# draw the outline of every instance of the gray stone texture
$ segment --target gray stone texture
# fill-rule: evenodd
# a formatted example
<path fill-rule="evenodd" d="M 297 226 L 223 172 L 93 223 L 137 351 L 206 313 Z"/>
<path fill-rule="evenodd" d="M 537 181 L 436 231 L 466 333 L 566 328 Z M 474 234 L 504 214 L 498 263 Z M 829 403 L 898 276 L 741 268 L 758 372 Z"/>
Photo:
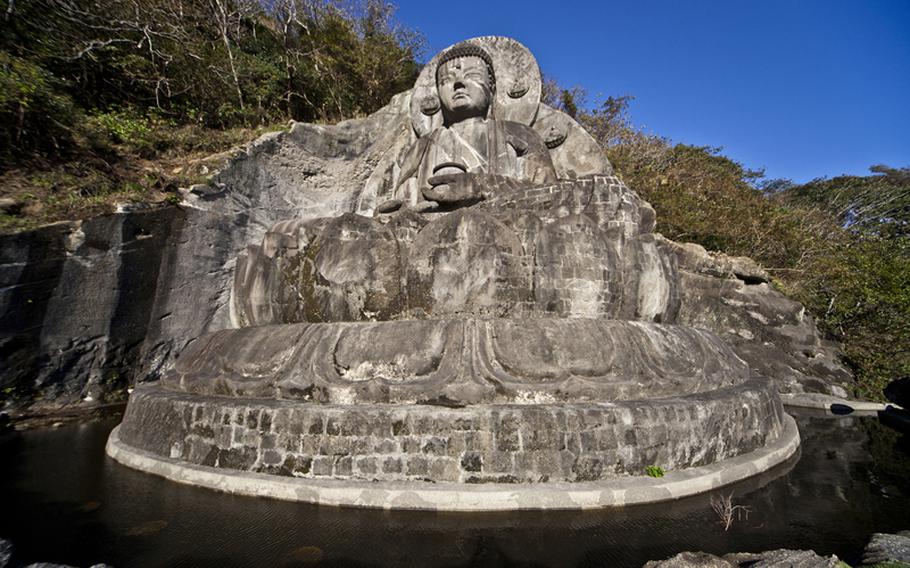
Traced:
<path fill-rule="evenodd" d="M 760 568 L 838 568 L 842 564 L 836 555 L 826 556 L 821 556 L 810 550 L 797 550 L 779 549 L 757 553 L 737 553 L 725 555 L 724 558 L 739 567 Z"/>
<path fill-rule="evenodd" d="M 686 551 L 665 560 L 648 561 L 643 568 L 737 568 L 738 565 L 714 555 L 702 552 L 690 552 Z"/>
<path fill-rule="evenodd" d="M 863 564 L 868 565 L 881 564 L 890 562 L 895 563 L 905 563 L 910 564 L 910 531 L 902 531 L 896 534 L 877 533 L 873 534 L 863 553 Z"/>
<path fill-rule="evenodd" d="M 230 305 L 235 328 L 201 335 L 157 386 L 135 391 L 111 451 L 176 476 L 209 484 L 211 474 L 194 468 L 224 469 L 233 480 L 239 474 L 298 477 L 310 480 L 396 483 L 415 491 L 423 481 L 456 485 L 580 484 L 642 476 L 649 465 L 683 473 L 740 459 L 747 471 L 795 449 L 797 435 L 789 433 L 776 386 L 759 377 L 712 332 L 674 324 L 680 310 L 680 279 L 674 247 L 653 234 L 655 211 L 607 171 L 578 172 L 559 181 L 550 152 L 567 142 L 559 129 L 563 117 L 553 114 L 542 134 L 532 128 L 539 106 L 539 78 L 527 75 L 534 58 L 514 40 L 481 37 L 446 49 L 423 71 L 414 90 L 427 92 L 409 106 L 413 133 L 399 135 L 366 182 L 355 213 L 296 218 L 274 224 L 237 261 Z M 645 487 L 627 494 L 634 501 L 671 498 L 673 490 Z M 682 482 L 685 491 L 710 490 L 717 483 L 716 473 Z M 173 461 L 190 469 L 172 471 Z"/>
<path fill-rule="evenodd" d="M 683 552 L 669 559 L 658 561 L 648 561 L 643 568 L 837 568 L 841 563 L 836 556 L 822 557 L 812 551 L 780 549 L 758 553 L 738 553 L 728 554 L 722 557 L 702 552 Z"/>
<path fill-rule="evenodd" d="M 665 247 L 674 251 L 679 276 L 680 304 L 677 323 L 711 330 L 723 338 L 756 373 L 774 380 L 782 393 L 823 393 L 845 398 L 851 390 L 852 374 L 842 363 L 838 345 L 823 338 L 811 317 L 802 305 L 773 289 L 767 274 L 751 259 L 706 252 L 704 248 L 694 244 L 680 244 L 661 238 Z"/>
<path fill-rule="evenodd" d="M 269 230 L 260 247 L 251 247 L 239 258 L 233 293 L 235 316 L 241 325 L 302 322 L 363 321 L 465 316 L 522 317 L 544 315 L 630 319 L 672 323 L 679 309 L 678 278 L 673 254 L 653 234 L 654 211 L 613 176 L 598 176 L 541 187 L 502 191 L 475 206 L 444 214 L 401 214 L 371 219 L 352 214 L 306 223 L 282 223 Z"/>
<path fill-rule="evenodd" d="M 10 564 L 12 560 L 14 550 L 12 542 L 8 540 L 0 538 L 0 568 L 7 568 Z"/>
<path fill-rule="evenodd" d="M 327 126 L 296 124 L 287 132 L 268 134 L 235 153 L 209 184 L 184 191 L 181 207 L 133 208 L 79 222 L 60 223 L 30 231 L 0 237 L 0 360 L 0 384 L 10 402 L 33 402 L 45 407 L 96 401 L 122 392 L 130 382 L 157 378 L 187 344 L 205 332 L 231 327 L 230 294 L 236 256 L 249 242 L 259 242 L 267 229 L 282 219 L 324 217 L 354 210 L 356 198 L 378 159 L 410 126 L 407 117 L 407 92 L 370 117 Z"/>
<path fill-rule="evenodd" d="M 412 140 L 413 132 L 409 117 L 411 93 L 407 91 L 372 116 L 331 125 L 295 124 L 289 132 L 269 134 L 235 153 L 210 184 L 185 190 L 183 206 L 129 210 L 80 222 L 61 223 L 0 238 L 0 357 L 5 363 L 0 370 L 0 388 L 14 388 L 8 400 L 57 405 L 78 403 L 88 396 L 95 400 L 120 392 L 131 382 L 159 378 L 188 343 L 206 332 L 233 327 L 230 302 L 237 256 L 251 243 L 259 243 L 280 220 L 295 219 L 294 224 L 305 225 L 315 219 L 368 210 L 371 188 L 380 182 L 371 175 Z M 715 331 L 732 344 L 739 356 L 788 391 L 837 391 L 850 377 L 837 362 L 837 347 L 823 342 L 803 308 L 760 282 L 744 280 L 725 270 L 693 268 L 680 259 L 680 310 L 677 321 Z M 417 233 L 422 226 L 417 219 L 400 219 L 396 233 Z M 585 173 L 610 173 L 605 161 L 577 168 Z M 499 229 L 522 237 L 535 227 Z M 664 248 L 670 243 L 655 237 L 652 247 Z M 570 175 L 553 160 L 561 178 Z M 579 147 L 591 147 L 580 132 Z M 600 156 L 586 151 L 568 155 Z M 748 312 L 761 315 L 768 325 Z M 541 105 L 541 118 L 549 111 Z"/>
<path fill-rule="evenodd" d="M 776 393 L 766 381 L 751 380 L 736 386 L 686 396 L 604 404 L 589 403 L 473 405 L 461 408 L 426 405 L 376 404 L 329 404 L 178 394 L 156 385 L 141 387 L 134 392 L 119 432 L 123 443 L 158 456 L 197 465 L 298 477 L 387 481 L 432 481 L 471 483 L 580 482 L 643 474 L 646 466 L 657 464 L 670 471 L 708 465 L 762 448 L 782 436 L 784 416 Z"/>
<path fill-rule="evenodd" d="M 176 482 L 198 486 L 232 494 L 273 498 L 321 505 L 435 511 L 497 511 L 569 509 L 580 510 L 660 502 L 667 502 L 668 511 L 691 506 L 680 503 L 681 498 L 711 491 L 729 484 L 744 481 L 750 486 L 760 487 L 770 479 L 787 472 L 773 466 L 790 462 L 799 448 L 799 436 L 795 420 L 784 414 L 782 436 L 759 449 L 709 465 L 668 472 L 661 478 L 624 476 L 591 481 L 532 483 L 479 483 L 400 481 L 368 481 L 349 478 L 332 479 L 275 475 L 191 464 L 181 460 L 158 456 L 123 443 L 119 436 L 120 426 L 113 430 L 106 446 L 107 454 L 120 463 Z"/>
<path fill-rule="evenodd" d="M 540 318 L 536 319 L 474 319 L 272 325 L 221 331 L 201 337 L 184 352 L 173 370 L 161 381 L 166 389 L 200 394 L 283 399 L 345 404 L 377 402 L 431 404 L 598 402 L 651 399 L 709 392 L 745 382 L 752 376 L 747 366 L 711 332 L 680 326 L 615 320 Z"/>

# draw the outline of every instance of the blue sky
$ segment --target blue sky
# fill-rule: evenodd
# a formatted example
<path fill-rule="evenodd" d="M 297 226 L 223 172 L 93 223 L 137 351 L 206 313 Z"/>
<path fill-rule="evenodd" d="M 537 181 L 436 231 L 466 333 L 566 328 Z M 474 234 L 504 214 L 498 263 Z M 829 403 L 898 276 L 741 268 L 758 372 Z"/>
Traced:
<path fill-rule="evenodd" d="M 425 34 L 430 55 L 456 41 L 480 35 L 508 35 L 530 47 L 544 72 L 566 86 L 579 85 L 587 88 L 593 103 L 609 95 L 634 95 L 630 114 L 634 123 L 677 142 L 723 147 L 723 153 L 751 168 L 765 168 L 767 177 L 786 177 L 798 182 L 845 173 L 864 175 L 872 164 L 883 163 L 896 167 L 910 166 L 910 0 L 789 0 L 768 0 L 516 2 L 464 0 L 452 3 L 399 0 L 396 20 Z"/>

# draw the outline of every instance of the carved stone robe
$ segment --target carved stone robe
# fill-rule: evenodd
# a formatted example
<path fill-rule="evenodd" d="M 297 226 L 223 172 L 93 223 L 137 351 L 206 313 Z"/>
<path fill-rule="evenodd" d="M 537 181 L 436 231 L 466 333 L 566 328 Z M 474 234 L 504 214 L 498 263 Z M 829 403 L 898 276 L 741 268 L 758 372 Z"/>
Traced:
<path fill-rule="evenodd" d="M 404 203 L 415 204 L 423 199 L 420 191 L 430 187 L 429 179 L 435 175 L 462 172 L 491 175 L 514 179 L 532 186 L 555 182 L 557 178 L 547 147 L 537 133 L 529 127 L 517 122 L 479 118 L 466 120 L 447 127 L 438 128 L 412 145 L 399 161 L 398 166 L 399 173 L 389 186 L 392 191 L 388 198 L 401 199 Z"/>

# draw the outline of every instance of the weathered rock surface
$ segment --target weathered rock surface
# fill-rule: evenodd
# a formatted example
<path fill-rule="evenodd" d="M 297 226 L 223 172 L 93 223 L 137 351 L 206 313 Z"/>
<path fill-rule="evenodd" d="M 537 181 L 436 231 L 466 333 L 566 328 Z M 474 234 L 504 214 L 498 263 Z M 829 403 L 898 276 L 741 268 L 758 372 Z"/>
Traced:
<path fill-rule="evenodd" d="M 586 160 L 573 160 L 574 169 L 560 179 L 551 152 L 571 141 L 560 133 L 557 114 L 542 135 L 532 127 L 540 107 L 536 63 L 526 48 L 510 38 L 486 37 L 464 41 L 441 52 L 419 76 L 409 109 L 412 131 L 397 133 L 359 195 L 373 193 L 376 215 L 300 213 L 273 225 L 237 262 L 231 304 L 234 329 L 200 335 L 158 385 L 136 390 L 108 453 L 146 471 L 187 473 L 196 466 L 318 479 L 303 484 L 307 498 L 326 480 L 383 481 L 409 493 L 425 482 L 459 483 L 453 508 L 474 507 L 461 499 L 471 483 L 594 483 L 594 492 L 611 492 L 599 482 L 612 477 L 640 477 L 638 483 L 651 483 L 644 473 L 649 464 L 676 470 L 692 492 L 734 481 L 734 475 L 693 483 L 706 467 L 755 474 L 789 457 L 798 444 L 774 383 L 758 376 L 711 331 L 675 323 L 681 304 L 675 252 L 653 233 L 655 211 L 608 171 L 586 171 Z M 729 264 L 736 273 L 761 273 L 760 269 L 740 260 Z M 269 494 L 277 479 L 252 487 L 254 494 Z M 366 504 L 356 492 L 341 496 L 343 504 Z M 649 500 L 664 500 L 676 494 L 669 490 L 647 494 Z M 273 163 L 258 175 L 265 178 L 284 166 Z M 264 184 L 247 179 L 246 191 Z"/>
<path fill-rule="evenodd" d="M 225 330 L 201 337 L 187 349 L 161 383 L 168 389 L 199 394 L 314 401 L 329 403 L 434 403 L 440 399 L 455 403 L 607 402 L 654 399 L 709 392 L 746 382 L 752 376 L 747 366 L 715 334 L 687 327 L 615 320 L 542 318 L 536 319 L 462 319 L 345 323 L 289 324 Z"/>
<path fill-rule="evenodd" d="M 316 479 L 354 479 L 376 481 L 489 483 L 581 482 L 644 474 L 644 467 L 658 463 L 670 471 L 711 464 L 761 448 L 781 437 L 785 417 L 772 385 L 755 379 L 736 386 L 678 397 L 611 403 L 478 404 L 452 408 L 443 399 L 432 404 L 334 404 L 315 401 L 230 397 L 180 393 L 155 385 L 141 386 L 134 392 L 120 428 L 120 439 L 130 447 L 187 463 L 226 469 Z"/>
<path fill-rule="evenodd" d="M 297 124 L 288 132 L 267 134 L 237 154 L 210 184 L 185 192 L 183 206 L 132 210 L 79 222 L 60 223 L 17 234 L 0 236 L 0 361 L 0 397 L 13 405 L 31 402 L 45 408 L 81 403 L 94 404 L 100 399 L 119 396 L 132 381 L 156 378 L 191 340 L 208 331 L 231 327 L 229 298 L 236 256 L 250 242 L 260 241 L 266 229 L 282 219 L 330 216 L 353 210 L 356 198 L 377 161 L 403 129 L 410 128 L 406 115 L 407 93 L 370 117 L 329 126 Z"/>
<path fill-rule="evenodd" d="M 673 323 L 679 308 L 678 278 L 673 257 L 653 236 L 654 211 L 614 176 L 595 176 L 538 187 L 502 191 L 475 206 L 448 213 L 425 215 L 411 213 L 373 219 L 351 214 L 308 222 L 279 223 L 267 233 L 261 246 L 252 246 L 239 258 L 233 294 L 235 315 L 240 325 L 259 325 L 276 323 L 358 321 L 443 317 L 534 317 L 543 315 L 563 317 L 614 318 Z"/>
<path fill-rule="evenodd" d="M 660 561 L 651 561 L 645 564 L 643 568 L 837 568 L 841 564 L 837 556 L 823 557 L 812 551 L 779 549 L 760 553 L 733 553 L 721 557 L 701 552 L 683 552 L 669 559 Z"/>
<path fill-rule="evenodd" d="M 4 539 L 0 539 L 0 568 L 6 568 L 10 565 L 13 555 L 13 544 L 8 540 Z"/>
<path fill-rule="evenodd" d="M 410 92 L 395 97 L 390 104 L 371 116 L 330 126 L 296 124 L 287 132 L 268 134 L 234 155 L 209 184 L 185 190 L 183 206 L 129 210 L 80 222 L 58 224 L 0 238 L 0 361 L 0 397 L 9 402 L 35 402 L 46 407 L 76 403 L 93 404 L 102 399 L 115 397 L 134 381 L 159 378 L 188 343 L 205 333 L 235 326 L 258 309 L 271 310 L 263 320 L 301 320 L 300 314 L 275 313 L 274 304 L 233 311 L 231 298 L 236 258 L 251 243 L 261 243 L 265 256 L 289 250 L 315 219 L 371 212 L 384 170 L 413 139 Z M 634 263 L 665 271 L 677 269 L 657 264 L 669 262 L 679 264 L 679 288 L 642 288 L 663 301 L 613 301 L 617 298 L 643 298 L 609 273 L 601 280 L 607 311 L 637 310 L 651 320 L 672 321 L 674 311 L 678 322 L 715 331 L 758 373 L 777 381 L 783 391 L 819 391 L 842 395 L 850 374 L 837 363 L 837 348 L 821 340 L 804 308 L 770 289 L 761 270 L 746 260 L 721 261 L 687 245 L 677 245 L 656 237 L 640 240 Z M 336 238 L 329 246 L 363 264 L 346 273 L 341 265 L 317 270 L 321 281 L 311 303 L 332 313 L 335 320 L 384 319 L 404 309 L 394 290 L 394 270 L 382 262 L 396 254 L 390 247 L 358 252 L 357 245 Z M 537 131 L 551 149 L 558 175 L 569 178 L 594 172 L 610 173 L 609 164 L 592 147 L 593 140 L 558 112 L 541 105 Z M 488 225 L 500 248 L 537 234 L 536 256 L 563 254 L 560 231 L 590 228 L 589 219 L 570 215 L 544 219 L 550 229 L 535 226 L 541 220 L 531 215 Z M 556 284 L 576 277 L 542 271 L 532 277 L 545 284 L 530 302 L 571 313 L 589 310 L 582 297 L 595 291 L 578 288 L 567 298 Z M 416 258 L 398 265 L 433 291 L 440 276 L 424 270 Z M 433 300 L 419 309 L 451 315 L 446 298 L 427 296 Z M 364 219 L 364 230 L 383 232 L 391 229 Z M 297 226 L 274 232 L 277 222 L 293 218 Z M 403 218 L 396 233 L 419 232 Z M 591 233 L 590 247 L 604 246 L 599 233 Z M 383 283 L 383 294 L 357 280 Z M 607 229 L 607 250 L 617 244 Z M 492 215 L 483 205 L 472 216 Z"/>
<path fill-rule="evenodd" d="M 869 565 L 890 562 L 900 562 L 910 564 L 910 531 L 902 531 L 895 534 L 891 534 L 877 533 L 873 534 L 863 553 L 863 564 Z"/>
<path fill-rule="evenodd" d="M 691 552 L 685 551 L 665 560 L 648 561 L 643 568 L 737 568 L 738 565 L 714 555 L 702 552 Z"/>
<path fill-rule="evenodd" d="M 810 550 L 796 550 L 780 549 L 758 553 L 737 553 L 725 555 L 724 558 L 739 567 L 760 568 L 837 568 L 842 562 L 834 555 L 826 557 L 821 556 Z"/>
<path fill-rule="evenodd" d="M 14 554 L 14 547 L 12 542 L 8 540 L 0 538 L 0 568 L 13 568 L 19 566 L 23 565 L 16 561 Z M 23 568 L 74 568 L 68 565 L 41 562 L 29 564 Z M 108 565 L 104 564 L 95 564 L 89 568 L 113 568 Z"/>
<path fill-rule="evenodd" d="M 704 248 L 694 244 L 682 244 L 664 240 L 665 245 L 675 252 L 680 279 L 680 308 L 677 322 L 714 331 L 730 344 L 734 351 L 756 372 L 775 381 L 783 393 L 818 392 L 845 398 L 848 394 L 852 375 L 840 361 L 840 352 L 836 344 L 822 338 L 812 318 L 801 304 L 774 290 L 770 285 L 768 275 L 752 259 L 708 253 Z"/>

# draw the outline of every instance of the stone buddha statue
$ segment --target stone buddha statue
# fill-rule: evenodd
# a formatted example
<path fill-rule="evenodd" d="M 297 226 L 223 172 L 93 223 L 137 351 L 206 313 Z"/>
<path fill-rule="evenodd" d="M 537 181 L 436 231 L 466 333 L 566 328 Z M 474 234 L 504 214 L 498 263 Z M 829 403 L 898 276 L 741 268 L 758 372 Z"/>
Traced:
<path fill-rule="evenodd" d="M 437 55 L 421 73 L 410 96 L 411 132 L 400 137 L 363 187 L 358 211 L 331 218 L 286 221 L 272 227 L 259 245 L 238 259 L 233 298 L 234 313 L 239 326 L 279 323 L 482 317 L 587 317 L 672 322 L 678 309 L 675 268 L 653 237 L 654 211 L 614 177 L 601 149 L 573 119 L 540 103 L 541 81 L 536 61 L 524 46 L 506 38 L 479 38 L 456 44 Z"/>
<path fill-rule="evenodd" d="M 379 205 L 377 212 L 388 213 L 404 206 L 426 211 L 474 203 L 496 189 L 538 185 L 555 182 L 557 176 L 544 140 L 530 127 L 515 121 L 497 119 L 492 111 L 496 87 L 496 79 L 492 58 L 482 47 L 471 44 L 459 44 L 445 52 L 437 63 L 435 72 L 438 101 L 424 101 L 428 109 L 441 108 L 444 123 L 426 136 L 419 138 L 407 151 L 389 184 L 393 189 L 392 198 Z"/>
<path fill-rule="evenodd" d="M 373 124 L 393 122 L 376 136 L 384 145 L 356 200 L 344 215 L 281 221 L 237 258 L 231 304 L 235 327 L 204 335 L 190 345 L 158 385 L 138 387 L 107 451 L 125 463 L 159 473 L 171 466 L 174 478 L 232 491 L 355 506 L 444 509 L 583 508 L 676 498 L 743 478 L 790 457 L 799 443 L 793 422 L 784 415 L 774 384 L 760 378 L 714 333 L 678 324 L 680 279 L 674 255 L 654 231 L 655 211 L 615 176 L 597 145 L 571 118 L 540 103 L 540 71 L 528 50 L 510 38 L 486 37 L 465 41 L 441 52 L 422 72 L 406 101 L 375 114 Z M 643 473 L 658 464 L 682 484 L 661 486 Z M 554 482 L 557 488 L 540 494 L 534 486 Z"/>

